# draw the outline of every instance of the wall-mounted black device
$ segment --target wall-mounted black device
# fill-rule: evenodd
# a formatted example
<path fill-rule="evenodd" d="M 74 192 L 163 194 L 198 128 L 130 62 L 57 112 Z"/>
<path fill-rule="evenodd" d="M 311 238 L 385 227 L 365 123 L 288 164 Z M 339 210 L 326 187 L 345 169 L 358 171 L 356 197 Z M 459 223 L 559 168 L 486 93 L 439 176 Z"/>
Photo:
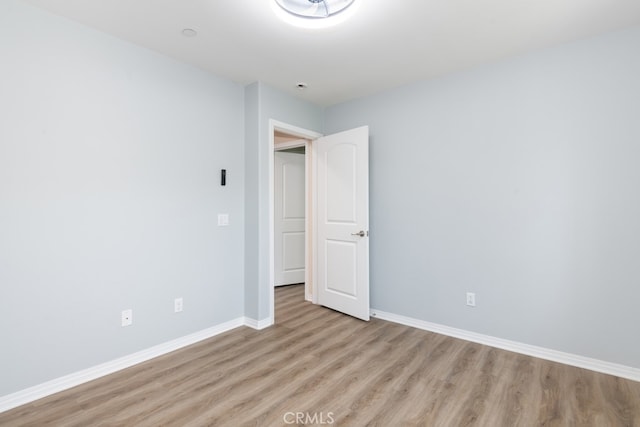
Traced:
<path fill-rule="evenodd" d="M 226 169 L 222 169 L 221 172 L 221 186 L 226 186 Z"/>

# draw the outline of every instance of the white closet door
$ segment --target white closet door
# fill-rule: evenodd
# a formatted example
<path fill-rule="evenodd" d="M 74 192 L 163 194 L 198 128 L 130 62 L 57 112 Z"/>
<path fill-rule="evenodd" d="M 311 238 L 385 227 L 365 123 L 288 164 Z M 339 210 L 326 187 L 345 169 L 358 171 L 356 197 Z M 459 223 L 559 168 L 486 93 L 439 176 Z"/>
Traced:
<path fill-rule="evenodd" d="M 297 283 L 303 283 L 305 279 L 305 166 L 305 154 L 275 151 L 275 198 L 274 215 L 275 219 L 274 234 L 275 286 L 279 286 Z"/>

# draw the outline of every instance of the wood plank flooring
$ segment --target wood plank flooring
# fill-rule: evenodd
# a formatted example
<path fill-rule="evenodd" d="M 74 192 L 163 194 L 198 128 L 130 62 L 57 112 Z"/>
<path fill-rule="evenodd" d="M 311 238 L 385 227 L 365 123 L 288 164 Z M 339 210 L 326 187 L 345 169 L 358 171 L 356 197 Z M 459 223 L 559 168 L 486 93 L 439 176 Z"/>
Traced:
<path fill-rule="evenodd" d="M 394 426 L 640 426 L 640 383 L 509 352 L 375 319 L 367 323 L 303 301 L 303 286 L 277 288 L 276 326 L 260 331 L 242 327 L 164 356 L 1 414 L 0 426 L 285 426 L 289 425 Z"/>

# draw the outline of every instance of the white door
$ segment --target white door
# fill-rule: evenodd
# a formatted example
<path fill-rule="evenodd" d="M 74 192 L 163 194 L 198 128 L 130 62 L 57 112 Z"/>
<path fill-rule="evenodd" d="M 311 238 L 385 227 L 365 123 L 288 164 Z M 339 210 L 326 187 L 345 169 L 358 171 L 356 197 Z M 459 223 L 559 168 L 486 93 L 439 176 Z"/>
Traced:
<path fill-rule="evenodd" d="M 320 138 L 314 142 L 316 165 L 314 169 L 316 173 L 314 182 L 317 200 L 317 220 L 316 224 L 317 242 L 316 250 L 317 262 L 318 303 L 336 310 L 364 320 L 369 320 L 369 255 L 368 174 L 368 128 L 367 126 Z"/>
<path fill-rule="evenodd" d="M 274 181 L 275 187 L 274 202 L 274 238 L 275 286 L 279 286 L 305 282 L 305 157 L 304 153 L 296 153 L 275 151 L 275 170 Z"/>

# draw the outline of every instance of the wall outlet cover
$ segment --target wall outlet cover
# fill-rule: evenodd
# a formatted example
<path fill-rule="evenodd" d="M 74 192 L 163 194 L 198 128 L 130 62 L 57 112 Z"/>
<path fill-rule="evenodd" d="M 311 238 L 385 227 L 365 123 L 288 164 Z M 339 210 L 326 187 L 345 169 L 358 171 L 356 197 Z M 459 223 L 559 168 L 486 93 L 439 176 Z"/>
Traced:
<path fill-rule="evenodd" d="M 174 301 L 174 311 L 175 313 L 182 312 L 183 310 L 183 299 L 181 296 L 180 298 L 176 298 Z"/>

